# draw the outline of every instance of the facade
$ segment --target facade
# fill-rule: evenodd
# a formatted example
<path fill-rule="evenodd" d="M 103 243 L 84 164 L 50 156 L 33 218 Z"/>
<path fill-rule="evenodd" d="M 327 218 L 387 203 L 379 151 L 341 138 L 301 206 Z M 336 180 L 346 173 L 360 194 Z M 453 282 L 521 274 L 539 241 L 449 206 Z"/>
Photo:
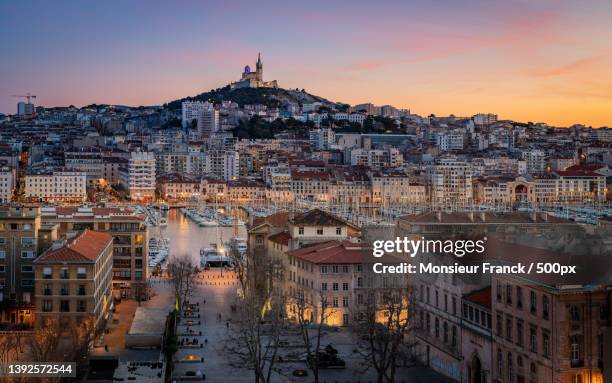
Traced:
<path fill-rule="evenodd" d="M 0 306 L 0 322 L 16 324 L 31 324 L 34 318 L 33 312 L 34 292 L 34 270 L 33 263 L 40 251 L 57 238 L 57 229 L 41 226 L 41 208 L 18 205 L 6 205 L 0 207 Z"/>
<path fill-rule="evenodd" d="M 439 206 L 458 206 L 467 204 L 472 202 L 473 195 L 472 182 L 472 169 L 471 164 L 453 157 L 446 157 L 438 160 L 430 171 L 431 199 L 431 204 Z"/>
<path fill-rule="evenodd" d="M 131 153 L 128 163 L 123 167 L 120 168 L 120 180 L 121 184 L 126 191 L 129 198 L 138 201 L 149 201 L 153 200 L 155 196 L 156 180 L 156 171 L 155 158 L 153 153 L 136 151 Z"/>
<path fill-rule="evenodd" d="M 107 233 L 113 237 L 113 256 L 112 277 L 114 286 L 127 296 L 131 295 L 135 292 L 133 288 L 146 284 L 148 277 L 148 227 L 145 222 L 145 216 L 130 209 L 121 207 L 111 208 L 84 207 L 46 207 L 42 209 L 42 222 L 58 224 L 60 235 L 74 234 L 86 229 L 94 231 Z"/>
<path fill-rule="evenodd" d="M 212 175 L 227 181 L 236 179 L 239 177 L 240 165 L 240 157 L 238 152 L 233 150 L 211 150 L 206 152 L 205 153 L 205 173 Z"/>
<path fill-rule="evenodd" d="M 6 203 L 11 201 L 12 199 L 15 187 L 15 181 L 16 175 L 14 170 L 8 167 L 0 168 L 0 203 Z"/>
<path fill-rule="evenodd" d="M 202 109 L 198 111 L 197 124 L 197 128 L 199 136 L 204 138 L 213 136 L 215 134 L 220 131 L 219 111 L 215 109 L 211 106 L 211 107 Z"/>
<path fill-rule="evenodd" d="M 34 262 L 34 268 L 36 285 L 35 294 L 36 320 L 39 321 L 51 316 L 74 321 L 81 319 L 92 318 L 96 324 L 101 324 L 107 317 L 112 304 L 112 275 L 113 253 L 113 237 L 107 233 L 86 230 L 72 238 L 54 245 L 37 258 Z"/>
<path fill-rule="evenodd" d="M 335 145 L 335 133 L 332 129 L 328 128 L 323 128 L 321 129 L 315 129 L 309 131 L 309 139 L 311 150 L 329 150 L 331 146 Z"/>
<path fill-rule="evenodd" d="M 182 104 L 182 127 L 185 128 L 191 127 L 192 121 L 197 120 L 200 112 L 206 109 L 212 108 L 212 104 L 207 102 L 193 101 L 183 101 Z"/>
<path fill-rule="evenodd" d="M 54 171 L 49 173 L 31 174 L 25 176 L 25 196 L 37 200 L 63 202 L 69 201 L 78 202 L 86 201 L 87 193 L 86 189 L 87 183 L 86 173 L 79 171 Z"/>

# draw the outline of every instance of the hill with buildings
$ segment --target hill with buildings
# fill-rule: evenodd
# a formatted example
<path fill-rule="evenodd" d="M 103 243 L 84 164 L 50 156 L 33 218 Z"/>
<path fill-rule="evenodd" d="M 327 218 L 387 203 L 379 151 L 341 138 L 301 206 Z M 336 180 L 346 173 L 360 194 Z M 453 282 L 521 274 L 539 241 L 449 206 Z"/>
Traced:
<path fill-rule="evenodd" d="M 263 87 L 261 88 L 233 88 L 229 85 L 224 87 L 208 91 L 195 96 L 169 102 L 165 106 L 170 109 L 176 110 L 181 109 L 181 103 L 184 101 L 208 101 L 214 103 L 220 103 L 223 101 L 231 101 L 237 103 L 241 107 L 248 104 L 258 104 L 265 105 L 269 107 L 280 107 L 284 105 L 296 105 L 300 106 L 317 102 L 328 108 L 342 110 L 346 109 L 349 106 L 339 103 L 334 103 L 322 97 L 310 94 L 304 90 Z"/>

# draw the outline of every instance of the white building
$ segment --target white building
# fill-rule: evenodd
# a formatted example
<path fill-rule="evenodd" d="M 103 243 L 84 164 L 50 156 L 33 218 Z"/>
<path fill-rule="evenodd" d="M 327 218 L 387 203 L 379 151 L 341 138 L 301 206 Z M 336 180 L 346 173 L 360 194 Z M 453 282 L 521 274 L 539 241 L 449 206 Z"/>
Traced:
<path fill-rule="evenodd" d="M 237 179 L 239 175 L 240 157 L 238 151 L 229 150 L 225 151 L 221 150 L 212 150 L 205 153 L 205 173 L 212 174 L 227 181 Z"/>
<path fill-rule="evenodd" d="M 402 154 L 396 147 L 389 147 L 384 149 L 371 149 L 357 148 L 350 150 L 350 164 L 353 166 L 365 166 L 373 168 L 393 167 L 397 167 L 402 165 L 404 161 Z"/>
<path fill-rule="evenodd" d="M 471 203 L 473 197 L 472 176 L 472 167 L 470 163 L 458 159 L 454 157 L 446 157 L 439 159 L 430 171 L 431 199 L 433 204 L 452 207 L 468 203 Z"/>
<path fill-rule="evenodd" d="M 215 109 L 209 104 L 210 106 L 198 111 L 197 118 L 197 124 L 198 134 L 202 137 L 209 137 L 220 131 L 220 127 L 219 116 L 219 111 Z"/>
<path fill-rule="evenodd" d="M 539 173 L 544 171 L 546 163 L 545 153 L 541 150 L 531 150 L 522 152 L 522 157 L 524 161 L 525 159 L 526 165 L 526 169 L 527 173 Z"/>
<path fill-rule="evenodd" d="M 33 115 L 35 110 L 34 105 L 35 104 L 23 102 L 19 102 L 17 105 L 17 114 L 20 116 L 28 116 Z"/>
<path fill-rule="evenodd" d="M 183 101 L 182 104 L 182 124 L 183 128 L 190 127 L 193 120 L 197 120 L 200 111 L 207 109 L 212 108 L 212 104 L 207 102 L 191 101 Z"/>
<path fill-rule="evenodd" d="M 328 150 L 331 146 L 335 144 L 335 133 L 332 129 L 328 128 L 324 128 L 320 129 L 309 130 L 309 138 L 310 146 L 311 150 Z"/>
<path fill-rule="evenodd" d="M 486 113 L 481 113 L 473 116 L 472 119 L 476 125 L 486 125 L 494 123 L 497 121 L 498 117 L 496 114 Z"/>
<path fill-rule="evenodd" d="M 442 151 L 461 150 L 464 148 L 464 136 L 462 133 L 454 132 L 449 132 L 445 133 L 436 135 L 436 144 Z"/>
<path fill-rule="evenodd" d="M 127 190 L 129 197 L 133 200 L 151 200 L 155 198 L 156 178 L 156 163 L 154 153 L 137 151 L 138 152 L 132 152 L 127 164 L 120 168 L 120 178 L 122 186 Z"/>
<path fill-rule="evenodd" d="M 7 167 L 3 167 L 5 168 L 0 169 L 0 202 L 5 203 L 10 202 L 13 194 L 15 183 L 15 173 L 13 169 Z"/>
<path fill-rule="evenodd" d="M 25 178 L 25 197 L 32 198 L 48 201 L 85 201 L 87 196 L 86 191 L 86 173 L 78 171 L 52 171 L 54 172 L 26 175 Z"/>

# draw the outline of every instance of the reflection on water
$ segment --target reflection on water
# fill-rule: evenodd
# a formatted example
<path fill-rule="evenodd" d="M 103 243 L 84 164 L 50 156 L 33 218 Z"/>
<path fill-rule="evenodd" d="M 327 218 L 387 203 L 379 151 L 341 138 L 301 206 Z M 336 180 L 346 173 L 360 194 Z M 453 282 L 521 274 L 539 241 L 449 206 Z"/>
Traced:
<path fill-rule="evenodd" d="M 216 243 L 227 242 L 233 236 L 234 230 L 232 227 L 201 227 L 181 213 L 179 209 L 172 209 L 167 213 L 168 219 L 168 225 L 162 228 L 158 227 L 151 228 L 150 233 L 151 236 L 160 236 L 161 230 L 161 236 L 170 238 L 170 258 L 174 255 L 190 254 L 194 262 L 199 265 L 199 252 L 200 248 L 209 246 Z M 244 226 L 238 226 L 238 236 L 246 239 L 246 230 Z"/>

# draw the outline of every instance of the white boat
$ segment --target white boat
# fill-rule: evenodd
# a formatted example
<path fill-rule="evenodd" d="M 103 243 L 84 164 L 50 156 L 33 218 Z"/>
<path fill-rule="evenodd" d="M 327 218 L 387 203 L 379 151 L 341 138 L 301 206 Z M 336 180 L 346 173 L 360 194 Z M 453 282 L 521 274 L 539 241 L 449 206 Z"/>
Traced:
<path fill-rule="evenodd" d="M 163 227 L 168 225 L 167 217 L 162 216 L 163 217 L 160 217 L 159 221 L 159 225 Z"/>
<path fill-rule="evenodd" d="M 228 266 L 231 264 L 231 260 L 225 253 L 222 249 L 218 249 L 214 244 L 213 246 L 200 249 L 200 263 L 201 267 L 219 267 Z"/>

